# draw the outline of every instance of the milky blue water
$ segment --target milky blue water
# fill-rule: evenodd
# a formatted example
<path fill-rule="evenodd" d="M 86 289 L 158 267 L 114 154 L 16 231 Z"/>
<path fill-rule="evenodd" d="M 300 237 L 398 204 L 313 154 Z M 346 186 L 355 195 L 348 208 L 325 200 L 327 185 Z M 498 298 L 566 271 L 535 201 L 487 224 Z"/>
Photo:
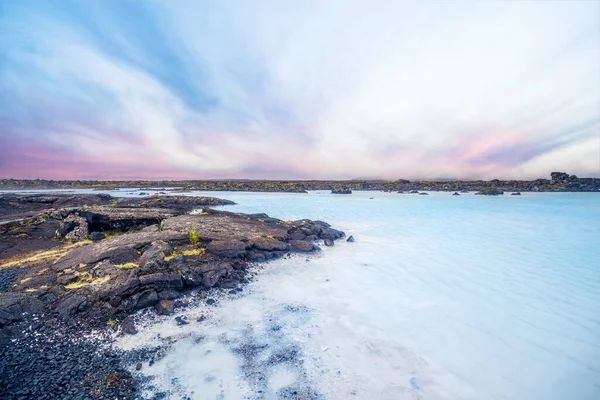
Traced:
<path fill-rule="evenodd" d="M 600 399 L 600 194 L 524 194 L 520 196 L 482 197 L 466 194 L 459 197 L 440 192 L 425 196 L 358 191 L 351 195 L 332 195 L 321 191 L 307 194 L 215 193 L 208 194 L 233 200 L 240 204 L 225 208 L 242 212 L 262 212 L 286 220 L 303 218 L 322 219 L 356 238 L 354 243 L 338 242 L 312 258 L 298 257 L 269 263 L 241 295 L 221 300 L 216 307 L 199 306 L 186 312 L 192 324 L 178 328 L 171 318 L 149 326 L 133 338 L 121 339 L 124 348 L 139 347 L 170 335 L 168 356 L 152 366 L 144 366 L 143 373 L 153 376 L 157 389 L 170 391 L 170 398 L 251 398 L 398 399 L 529 399 L 533 400 Z M 194 316 L 209 313 L 210 320 L 196 323 Z"/>

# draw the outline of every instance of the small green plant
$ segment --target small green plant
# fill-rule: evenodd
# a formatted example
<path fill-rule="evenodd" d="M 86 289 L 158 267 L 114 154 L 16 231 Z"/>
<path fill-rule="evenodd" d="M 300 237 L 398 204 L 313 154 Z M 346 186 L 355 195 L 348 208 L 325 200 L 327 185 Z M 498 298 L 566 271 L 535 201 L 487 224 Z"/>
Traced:
<path fill-rule="evenodd" d="M 117 323 L 115 320 L 111 319 L 109 319 L 107 323 L 110 327 L 114 327 Z"/>
<path fill-rule="evenodd" d="M 198 234 L 195 230 L 195 228 L 193 225 L 192 228 L 189 232 L 189 235 L 188 233 L 190 243 L 194 245 L 198 243 L 200 239 L 199 235 Z"/>

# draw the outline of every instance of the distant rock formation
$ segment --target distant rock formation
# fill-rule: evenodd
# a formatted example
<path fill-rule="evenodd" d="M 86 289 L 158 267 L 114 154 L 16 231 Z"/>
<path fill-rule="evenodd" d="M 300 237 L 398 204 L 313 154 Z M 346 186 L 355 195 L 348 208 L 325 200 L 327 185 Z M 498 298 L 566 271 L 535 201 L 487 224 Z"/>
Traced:
<path fill-rule="evenodd" d="M 481 195 L 492 196 L 503 195 L 504 193 L 504 191 L 499 190 L 495 188 L 486 188 L 474 194 L 477 195 Z"/>
<path fill-rule="evenodd" d="M 352 193 L 351 189 L 347 188 L 335 188 L 330 192 L 333 194 L 352 194 Z"/>

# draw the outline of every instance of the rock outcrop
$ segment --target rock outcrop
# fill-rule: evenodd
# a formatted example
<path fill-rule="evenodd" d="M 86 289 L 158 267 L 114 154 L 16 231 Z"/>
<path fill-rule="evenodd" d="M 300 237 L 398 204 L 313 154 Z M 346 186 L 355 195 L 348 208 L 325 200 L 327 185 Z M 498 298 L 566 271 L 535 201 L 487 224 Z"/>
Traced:
<path fill-rule="evenodd" d="M 335 188 L 331 190 L 332 195 L 333 194 L 352 194 L 352 190 L 348 188 Z"/>
<path fill-rule="evenodd" d="M 30 210 L 26 222 L 11 220 L 11 214 L 4 214 L 5 225 L 0 237 L 14 239 L 17 244 L 0 254 L 0 278 L 5 275 L 8 291 L 0 296 L 0 330 L 4 333 L 18 328 L 18 324 L 28 316 L 35 314 L 73 324 L 83 321 L 89 325 L 104 325 L 109 321 L 129 321 L 123 329 L 132 332 L 136 329 L 126 317 L 137 310 L 154 306 L 160 314 L 170 314 L 176 306 L 175 300 L 189 289 L 200 288 L 207 290 L 216 287 L 234 289 L 247 281 L 248 263 L 275 259 L 293 252 L 313 252 L 320 249 L 314 242 L 319 240 L 330 246 L 345 235 L 325 222 L 308 220 L 282 221 L 264 214 L 243 214 L 204 208 L 197 214 L 182 214 L 183 210 L 199 203 L 185 199 L 168 198 L 162 209 L 156 199 L 131 199 L 114 201 L 102 196 L 93 206 L 72 206 L 73 201 L 64 208 L 48 208 L 58 202 L 58 198 L 20 199 L 13 197 L 12 202 L 31 202 L 37 206 Z M 100 234 L 93 241 L 86 238 L 90 229 Z M 57 229 L 68 231 L 63 237 L 48 232 Z M 211 203 L 226 203 L 215 198 Z M 32 239 L 36 246 L 26 245 Z"/>

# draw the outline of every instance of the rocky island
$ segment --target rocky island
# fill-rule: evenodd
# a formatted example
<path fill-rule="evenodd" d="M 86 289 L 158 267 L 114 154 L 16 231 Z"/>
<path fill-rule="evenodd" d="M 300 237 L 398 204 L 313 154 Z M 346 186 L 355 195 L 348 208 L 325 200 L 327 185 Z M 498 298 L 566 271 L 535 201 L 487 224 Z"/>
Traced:
<path fill-rule="evenodd" d="M 132 313 L 145 308 L 153 308 L 157 314 L 168 315 L 187 304 L 179 298 L 190 293 L 206 302 L 214 301 L 210 294 L 216 290 L 237 292 L 248 281 L 252 264 L 298 253 L 319 251 L 318 241 L 329 246 L 345 235 L 325 222 L 308 220 L 284 221 L 261 214 L 244 214 L 215 210 L 212 206 L 234 204 L 230 201 L 209 197 L 157 196 L 142 198 L 114 198 L 109 195 L 21 195 L 0 194 L 0 398 L 70 399 L 75 398 L 136 398 L 137 383 L 125 367 L 126 355 L 109 349 L 99 353 L 95 344 L 77 338 L 94 330 L 116 330 L 124 334 L 136 334 L 136 328 Z"/>

